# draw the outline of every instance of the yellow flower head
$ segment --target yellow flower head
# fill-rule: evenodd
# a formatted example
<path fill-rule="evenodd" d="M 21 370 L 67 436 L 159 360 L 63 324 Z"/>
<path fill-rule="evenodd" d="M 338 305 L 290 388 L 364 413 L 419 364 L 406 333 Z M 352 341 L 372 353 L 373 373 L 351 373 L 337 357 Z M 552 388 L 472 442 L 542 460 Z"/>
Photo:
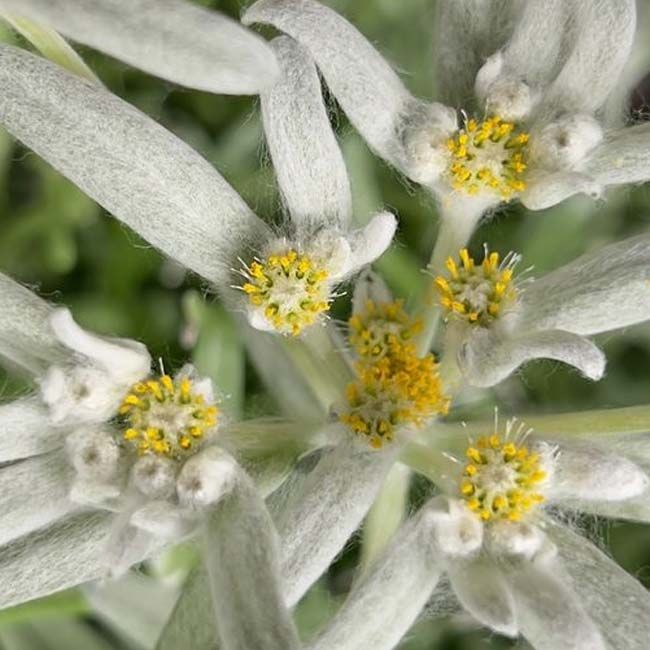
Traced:
<path fill-rule="evenodd" d="M 450 402 L 444 395 L 436 363 L 432 355 L 418 357 L 412 344 L 397 344 L 391 346 L 390 353 L 373 362 L 360 361 L 357 365 L 357 380 L 349 385 L 347 391 L 347 410 L 340 415 L 340 420 L 347 425 L 356 433 L 365 437 L 373 448 L 379 448 L 386 442 L 392 441 L 398 427 L 420 427 L 436 414 L 446 413 Z"/>
<path fill-rule="evenodd" d="M 163 375 L 158 379 L 152 379 L 135 384 L 124 399 L 119 411 L 124 421 L 123 439 L 136 450 L 139 455 L 154 455 L 177 459 L 181 459 L 197 451 L 207 436 L 217 425 L 218 408 L 211 404 L 206 404 L 202 394 L 193 391 L 192 381 L 187 377 L 173 379 L 167 375 Z"/>
<path fill-rule="evenodd" d="M 248 295 L 250 305 L 261 313 L 267 322 L 278 332 L 295 336 L 301 333 L 304 328 L 315 323 L 320 314 L 329 310 L 329 294 L 328 271 L 317 264 L 308 256 L 290 248 L 283 252 L 269 255 L 264 259 L 253 262 L 241 272 L 247 280 L 240 288 Z"/>
<path fill-rule="evenodd" d="M 450 257 L 446 260 L 447 276 L 436 276 L 434 283 L 439 295 L 440 303 L 448 315 L 453 315 L 462 319 L 473 325 L 487 326 L 501 315 L 507 307 L 515 302 L 517 293 L 513 281 L 514 267 L 518 261 L 518 256 L 510 254 L 501 262 L 498 252 L 486 252 L 482 264 L 476 264 L 466 248 L 459 252 L 459 262 Z"/>
<path fill-rule="evenodd" d="M 546 500 L 542 490 L 547 478 L 543 455 L 532 451 L 521 442 L 509 440 L 510 427 L 503 439 L 496 433 L 490 436 L 481 437 L 466 449 L 467 464 L 465 466 L 459 488 L 460 495 L 470 509 L 485 522 L 502 520 L 519 521 Z"/>
<path fill-rule="evenodd" d="M 368 299 L 363 310 L 349 318 L 349 341 L 359 357 L 369 359 L 378 359 L 388 354 L 392 348 L 411 341 L 421 328 L 421 321 L 413 319 L 405 312 L 402 300 L 378 303 Z"/>
<path fill-rule="evenodd" d="M 446 176 L 451 186 L 456 190 L 471 196 L 485 193 L 495 196 L 504 201 L 510 200 L 525 189 L 524 173 L 527 167 L 527 148 L 529 137 L 527 133 L 520 131 L 515 123 L 504 121 L 499 116 L 492 116 L 481 122 L 471 119 L 446 142 L 449 158 Z"/>

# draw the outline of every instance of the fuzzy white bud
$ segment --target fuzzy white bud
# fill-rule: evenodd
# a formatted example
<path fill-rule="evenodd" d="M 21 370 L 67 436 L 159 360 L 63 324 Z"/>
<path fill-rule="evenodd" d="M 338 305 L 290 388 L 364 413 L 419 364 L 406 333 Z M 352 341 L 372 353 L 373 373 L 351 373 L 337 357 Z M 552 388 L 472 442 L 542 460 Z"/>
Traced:
<path fill-rule="evenodd" d="M 215 447 L 210 447 L 186 461 L 180 472 L 177 483 L 177 492 L 180 505 L 192 509 L 200 509 L 213 505 L 225 494 L 231 489 L 235 479 L 236 465 L 234 459 L 221 450 Z"/>
<path fill-rule="evenodd" d="M 131 479 L 134 485 L 141 493 L 150 498 L 163 499 L 170 497 L 173 493 L 175 488 L 176 472 L 176 464 L 171 460 L 157 456 L 148 455 L 141 458 L 134 464 L 131 473 Z"/>
<path fill-rule="evenodd" d="M 532 560 L 545 545 L 546 537 L 538 527 L 528 523 L 505 521 L 499 521 L 490 526 L 489 534 L 486 541 L 489 549 L 495 556 L 504 556 Z"/>
<path fill-rule="evenodd" d="M 550 169 L 579 169 L 581 163 L 592 149 L 601 142 L 603 135 L 602 129 L 596 120 L 588 115 L 579 114 L 559 119 L 543 127 L 539 132 L 531 134 L 530 149 L 531 157 L 539 166 Z"/>
<path fill-rule="evenodd" d="M 482 547 L 484 526 L 477 516 L 473 513 L 459 500 L 441 497 L 432 500 L 426 508 L 424 515 L 429 521 L 435 543 L 441 552 L 451 557 L 461 557 L 471 555 Z"/>
<path fill-rule="evenodd" d="M 66 446 L 71 463 L 80 478 L 106 483 L 112 481 L 117 476 L 120 457 L 120 451 L 118 446 L 110 433 L 101 431 L 90 431 L 82 429 L 74 432 L 67 437 Z"/>

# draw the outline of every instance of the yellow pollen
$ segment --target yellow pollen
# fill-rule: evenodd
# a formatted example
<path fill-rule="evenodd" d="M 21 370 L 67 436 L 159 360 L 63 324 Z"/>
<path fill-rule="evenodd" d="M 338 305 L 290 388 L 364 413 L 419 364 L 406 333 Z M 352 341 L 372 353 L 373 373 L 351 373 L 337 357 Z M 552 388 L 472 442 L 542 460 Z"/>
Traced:
<path fill-rule="evenodd" d="M 488 326 L 504 312 L 516 299 L 517 293 L 513 281 L 513 266 L 518 262 L 518 256 L 510 254 L 501 262 L 498 252 L 486 253 L 482 263 L 478 264 L 470 257 L 467 249 L 462 249 L 459 254 L 460 264 L 448 257 L 445 265 L 449 276 L 437 276 L 434 280 L 434 286 L 437 291 L 441 305 L 448 316 L 452 315 L 460 318 L 472 325 Z"/>
<path fill-rule="evenodd" d="M 523 176 L 527 166 L 527 146 L 529 139 L 528 133 L 518 131 L 516 123 L 506 122 L 497 116 L 492 116 L 480 123 L 470 119 L 463 128 L 447 141 L 446 148 L 449 153 L 448 180 L 454 189 L 472 195 L 483 193 L 494 195 L 504 201 L 508 201 L 526 188 Z"/>
<path fill-rule="evenodd" d="M 519 521 L 538 505 L 544 502 L 544 495 L 539 491 L 547 476 L 543 468 L 539 454 L 531 453 L 525 446 L 504 440 L 496 433 L 490 436 L 482 437 L 466 450 L 466 455 L 471 462 L 466 465 L 459 487 L 460 497 L 464 499 L 468 507 L 484 521 L 499 520 Z"/>
<path fill-rule="evenodd" d="M 134 385 L 125 397 L 119 410 L 125 425 L 122 435 L 123 440 L 130 444 L 139 455 L 152 454 L 177 459 L 182 458 L 198 450 L 210 431 L 216 427 L 219 410 L 215 405 L 205 407 L 205 399 L 203 395 L 192 391 L 192 381 L 187 377 L 173 379 L 166 374 L 156 379 L 152 379 Z"/>
<path fill-rule="evenodd" d="M 384 443 L 393 440 L 396 430 L 402 426 L 421 427 L 434 415 L 448 412 L 449 401 L 444 394 L 436 363 L 433 356 L 418 357 L 413 344 L 394 341 L 388 348 L 384 355 L 376 359 L 362 357 L 356 366 L 357 379 L 347 386 L 347 409 L 339 417 L 352 431 L 365 437 L 373 448 L 380 448 Z"/>
<path fill-rule="evenodd" d="M 264 260 L 254 261 L 241 272 L 247 280 L 240 288 L 248 295 L 250 305 L 261 310 L 264 316 L 275 330 L 283 334 L 297 336 L 307 327 L 315 323 L 321 313 L 328 311 L 330 301 L 328 277 L 328 271 L 317 264 L 308 256 L 293 249 L 288 249 L 282 253 L 270 255 Z"/>
<path fill-rule="evenodd" d="M 352 316 L 349 320 L 349 341 L 359 357 L 369 359 L 377 359 L 390 353 L 391 348 L 412 340 L 415 335 L 421 330 L 421 321 L 412 319 L 404 310 L 402 300 L 397 300 L 392 302 L 378 303 L 368 300 L 363 311 Z"/>

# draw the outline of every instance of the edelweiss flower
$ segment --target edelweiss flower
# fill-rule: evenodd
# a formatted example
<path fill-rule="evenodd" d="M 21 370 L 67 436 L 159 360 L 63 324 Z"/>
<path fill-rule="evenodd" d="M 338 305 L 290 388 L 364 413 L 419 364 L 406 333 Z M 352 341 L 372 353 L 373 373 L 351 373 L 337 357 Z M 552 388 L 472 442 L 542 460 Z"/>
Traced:
<path fill-rule="evenodd" d="M 389 244 L 395 230 L 395 217 L 381 212 L 363 230 L 350 230 L 351 203 L 345 166 L 325 113 L 316 71 L 297 45 L 284 37 L 273 44 L 283 67 L 289 71 L 271 90 L 262 94 L 262 107 L 269 146 L 291 220 L 279 237 L 249 209 L 239 196 L 205 160 L 162 127 L 102 88 L 96 87 L 29 53 L 4 45 L 0 50 L 3 74 L 0 119 L 8 129 L 112 213 L 161 250 L 212 282 L 234 309 L 246 309 L 253 326 L 296 336 L 328 310 L 335 285 L 381 254 Z"/>
<path fill-rule="evenodd" d="M 160 0 L 154 3 L 149 0 L 103 0 L 99 2 L 88 2 L 84 0 L 0 0 L 0 13 L 19 19 L 25 17 L 37 23 L 51 27 L 72 40 L 92 47 L 147 72 L 181 85 L 217 93 L 238 94 L 255 94 L 272 85 L 280 72 L 272 51 L 263 40 L 223 14 L 205 9 L 193 3 L 182 0 Z"/>
<path fill-rule="evenodd" d="M 223 446 L 219 430 L 225 427 L 210 380 L 198 377 L 190 366 L 174 376 L 151 376 L 151 359 L 144 346 L 131 340 L 102 338 L 85 331 L 74 322 L 68 309 L 54 309 L 6 276 L 0 275 L 1 354 L 34 376 L 38 393 L 0 406 L 0 424 L 3 434 L 2 461 L 23 460 L 0 467 L 3 559 L 0 565 L 4 585 L 1 603 L 5 606 L 101 577 L 105 572 L 120 573 L 161 549 L 164 544 L 209 529 L 205 558 L 215 601 L 220 633 L 226 647 L 241 647 L 241 638 L 267 638 L 269 625 L 258 610 L 271 608 L 278 649 L 297 647 L 297 636 L 279 596 L 278 545 L 268 513 L 251 480 Z M 232 593 L 235 582 L 240 586 L 250 580 L 257 586 L 243 592 L 242 600 Z M 217 595 L 229 592 L 228 599 Z"/>
<path fill-rule="evenodd" d="M 539 278 L 519 283 L 513 277 L 513 267 L 520 257 L 510 254 L 499 264 L 499 254 L 486 252 L 482 263 L 474 262 L 465 249 L 461 250 L 458 261 L 448 258 L 446 272 L 434 280 L 447 321 L 448 341 L 453 343 L 445 354 L 457 354 L 458 363 L 469 383 L 480 386 L 490 386 L 502 380 L 524 363 L 537 358 L 556 359 L 574 366 L 591 379 L 600 379 L 604 372 L 606 360 L 599 348 L 586 337 L 650 320 L 650 240 L 647 235 L 640 235 L 590 252 L 562 267 Z"/>
<path fill-rule="evenodd" d="M 530 209 L 543 209 L 579 192 L 598 196 L 604 186 L 650 179 L 647 155 L 650 130 L 646 125 L 604 132 L 603 107 L 620 76 L 631 49 L 636 21 L 634 0 L 608 0 L 596 3 L 528 2 L 470 3 L 465 0 L 440 2 L 437 29 L 439 87 L 453 104 L 427 103 L 412 96 L 388 63 L 352 25 L 333 11 L 313 0 L 259 0 L 244 14 L 244 24 L 269 23 L 302 43 L 310 51 L 329 87 L 354 126 L 378 154 L 416 182 L 424 184 L 437 197 L 449 250 L 459 249 L 466 243 L 482 214 L 500 203 L 517 198 Z"/>
<path fill-rule="evenodd" d="M 559 519 L 554 508 L 590 502 L 597 513 L 601 504 L 607 508 L 642 495 L 647 499 L 648 475 L 636 464 L 615 450 L 569 440 L 545 441 L 511 420 L 501 434 L 496 423 L 493 434 L 470 441 L 463 459 L 445 456 L 432 473 L 446 495 L 434 497 L 406 524 L 368 572 L 355 585 L 345 604 L 310 648 L 314 650 L 358 648 L 392 649 L 418 616 L 445 571 L 464 610 L 490 629 L 509 636 L 523 635 L 536 649 L 596 650 L 603 648 L 644 648 L 645 633 L 635 629 L 636 621 L 648 611 L 650 599 L 642 586 Z M 624 603 L 612 602 L 610 593 L 625 594 Z"/>

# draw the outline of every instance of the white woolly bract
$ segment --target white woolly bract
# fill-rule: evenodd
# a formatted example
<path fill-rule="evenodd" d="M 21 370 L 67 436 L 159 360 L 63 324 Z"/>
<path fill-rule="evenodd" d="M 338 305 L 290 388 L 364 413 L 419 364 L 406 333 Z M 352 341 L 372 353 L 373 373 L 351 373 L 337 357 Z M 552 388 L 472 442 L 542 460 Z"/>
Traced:
<path fill-rule="evenodd" d="M 398 452 L 395 445 L 379 452 L 362 448 L 356 441 L 345 441 L 332 449 L 326 450 L 316 466 L 304 480 L 298 484 L 299 489 L 289 495 L 277 518 L 277 527 L 282 543 L 282 572 L 285 598 L 289 606 L 295 604 L 317 578 L 324 572 L 358 527 L 372 504 L 386 475 Z"/>
<path fill-rule="evenodd" d="M 71 180 L 110 212 L 168 255 L 225 289 L 232 285 L 230 274 L 239 257 L 269 238 L 269 230 L 250 210 L 240 197 L 206 161 L 183 142 L 149 118 L 110 93 L 70 74 L 42 59 L 10 46 L 0 48 L 2 95 L 0 101 L 0 120 L 11 133 Z"/>
<path fill-rule="evenodd" d="M 73 473 L 63 450 L 57 450 L 0 468 L 0 545 L 6 544 L 22 536 L 49 525 L 64 517 L 78 508 L 77 504 L 71 502 L 68 498 L 69 486 Z"/>
<path fill-rule="evenodd" d="M 51 425 L 47 408 L 37 396 L 28 396 L 0 404 L 0 429 L 3 433 L 0 437 L 0 462 L 10 461 L 37 455 L 50 451 L 62 446 L 68 430 Z"/>
<path fill-rule="evenodd" d="M 49 326 L 49 318 L 53 309 L 34 293 L 21 285 L 5 274 L 0 273 L 0 356 L 12 364 L 34 376 L 39 376 L 52 362 L 59 362 L 69 359 L 69 353 L 62 347 Z"/>
<path fill-rule="evenodd" d="M 298 636 L 282 596 L 279 568 L 279 543 L 270 515 L 251 480 L 240 470 L 235 474 L 233 487 L 208 517 L 203 551 L 209 577 L 219 634 L 223 650 L 249 650 L 253 648 L 264 648 L 270 650 L 289 650 L 299 648 Z"/>
<path fill-rule="evenodd" d="M 241 94 L 254 94 L 272 84 L 278 73 L 278 67 L 272 52 L 263 40 L 222 14 L 204 9 L 184 0 L 104 0 L 0 0 L 0 11 L 18 14 L 50 26 L 75 41 L 83 43 L 150 73 L 182 85 L 218 93 Z"/>
<path fill-rule="evenodd" d="M 261 94 L 261 105 L 265 135 L 282 195 L 299 236 L 311 236 L 322 227 L 347 230 L 352 212 L 352 202 L 346 167 L 328 117 L 321 92 L 320 81 L 314 64 L 306 50 L 290 37 L 279 37 L 271 43 L 283 69 L 281 78 L 270 90 Z"/>
<path fill-rule="evenodd" d="M 344 604 L 313 643 L 308 645 L 309 650 L 363 650 L 369 648 L 376 650 L 389 650 L 395 647 L 417 618 L 438 582 L 442 568 L 430 538 L 431 534 L 430 525 L 426 512 L 411 519 L 398 531 L 385 551 L 376 559 L 353 587 Z"/>

